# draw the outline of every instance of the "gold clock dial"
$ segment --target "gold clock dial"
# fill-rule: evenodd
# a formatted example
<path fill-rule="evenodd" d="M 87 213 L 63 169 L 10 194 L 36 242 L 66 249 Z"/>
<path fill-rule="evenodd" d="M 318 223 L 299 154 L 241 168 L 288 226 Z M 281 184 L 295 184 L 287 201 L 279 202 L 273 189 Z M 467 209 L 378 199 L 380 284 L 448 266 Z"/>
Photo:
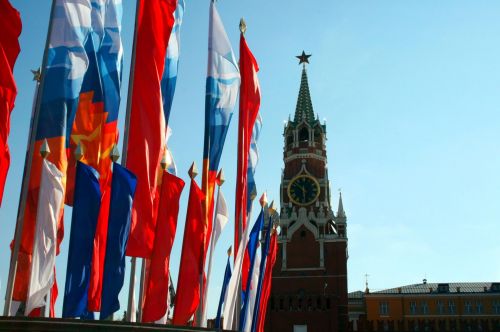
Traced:
<path fill-rule="evenodd" d="M 288 189 L 288 195 L 291 201 L 296 204 L 302 206 L 310 205 L 312 203 L 317 199 L 320 193 L 320 186 L 317 180 L 311 176 L 307 175 L 299 175 L 291 180 Z"/>

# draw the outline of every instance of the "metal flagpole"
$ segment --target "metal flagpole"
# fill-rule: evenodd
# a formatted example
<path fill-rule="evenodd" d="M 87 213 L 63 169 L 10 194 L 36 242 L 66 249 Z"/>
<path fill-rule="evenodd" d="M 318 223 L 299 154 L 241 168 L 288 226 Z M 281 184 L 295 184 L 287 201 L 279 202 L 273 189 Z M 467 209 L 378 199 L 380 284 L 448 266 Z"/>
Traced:
<path fill-rule="evenodd" d="M 33 153 L 35 142 L 41 103 L 44 85 L 49 43 L 50 43 L 50 34 L 52 29 L 53 19 L 55 8 L 55 0 L 52 1 L 46 43 L 42 63 L 40 83 L 37 90 L 36 105 L 33 114 L 29 136 L 29 144 L 26 152 L 25 163 L 23 173 L 23 179 L 18 207 L 17 218 L 14 237 L 14 244 L 11 254 L 5 299 L 4 312 L 4 316 L 8 316 L 11 308 L 13 291 L 16 274 L 19 252 L 24 222 L 24 214 L 26 206 L 30 173 L 33 159 Z"/>
<path fill-rule="evenodd" d="M 122 156 L 121 165 L 126 166 L 129 135 L 130 118 L 131 114 L 133 85 L 135 73 L 136 49 L 136 45 L 138 25 L 138 21 L 139 1 L 142 0 L 137 0 L 136 3 L 135 24 L 134 29 L 134 35 L 130 68 L 129 81 L 126 112 L 125 119 L 124 137 L 123 141 L 122 152 Z M 131 268 L 130 277 L 128 298 L 127 315 L 127 321 L 131 323 L 133 306 L 135 287 L 135 282 L 136 264 L 137 258 L 132 256 L 131 261 Z"/>

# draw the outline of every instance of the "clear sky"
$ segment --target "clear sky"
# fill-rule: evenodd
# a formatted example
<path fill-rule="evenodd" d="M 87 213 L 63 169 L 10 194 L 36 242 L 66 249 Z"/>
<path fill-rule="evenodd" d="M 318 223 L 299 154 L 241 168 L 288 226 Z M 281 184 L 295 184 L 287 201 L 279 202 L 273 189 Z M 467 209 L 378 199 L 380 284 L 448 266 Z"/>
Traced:
<path fill-rule="evenodd" d="M 216 4 L 238 57 L 238 21 L 243 16 L 248 23 L 247 40 L 259 63 L 262 94 L 261 114 L 264 124 L 259 144 L 260 161 L 255 175 L 259 194 L 266 189 L 268 196 L 279 201 L 279 187 L 282 167 L 283 123 L 295 109 L 301 73 L 296 57 L 303 50 L 311 54 L 308 76 L 314 111 L 327 121 L 327 148 L 332 193 L 341 188 L 348 221 L 349 252 L 348 271 L 349 291 L 364 289 L 365 274 L 369 274 L 370 290 L 421 282 L 424 277 L 430 282 L 499 281 L 500 233 L 500 28 L 498 1 L 434 0 L 335 0 L 237 1 L 221 0 Z M 30 70 L 41 64 L 50 10 L 50 0 L 11 0 L 22 16 L 21 53 L 14 69 L 19 91 L 11 120 L 12 126 L 9 142 L 13 154 L 0 215 L 0 293 L 4 296 L 9 260 L 8 247 L 13 235 L 22 175 L 34 87 Z M 187 1 L 181 36 L 181 58 L 177 89 L 170 122 L 173 132 L 170 143 L 181 177 L 188 181 L 187 171 L 193 160 L 201 167 L 208 26 L 208 0 Z M 232 241 L 234 225 L 231 220 L 219 241 L 209 295 L 209 318 L 215 315 L 226 258 L 225 251 Z M 234 209 L 237 124 L 237 111 L 230 127 L 221 163 L 228 179 L 223 187 L 230 209 Z M 135 1 L 124 0 L 123 34 L 124 62 L 120 127 L 122 133 L 130 63 Z M 177 233 L 170 265 L 174 283 L 177 279 L 187 197 L 187 190 L 183 193 Z M 71 209 L 66 209 L 66 237 L 57 264 L 60 293 L 58 308 L 60 314 L 65 276 Z M 125 292 L 121 292 L 122 310 L 126 307 Z M 332 203 L 337 206 L 337 195 Z"/>

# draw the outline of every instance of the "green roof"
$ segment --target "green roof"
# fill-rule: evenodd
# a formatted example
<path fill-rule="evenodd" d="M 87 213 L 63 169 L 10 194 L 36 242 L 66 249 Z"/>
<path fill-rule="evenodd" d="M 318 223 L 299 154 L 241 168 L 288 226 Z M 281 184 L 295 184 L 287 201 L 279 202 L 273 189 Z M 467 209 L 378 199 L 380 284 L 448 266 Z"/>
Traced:
<path fill-rule="evenodd" d="M 308 84 L 308 80 L 306 70 L 304 65 L 302 72 L 302 75 L 300 88 L 295 112 L 294 121 L 296 125 L 304 120 L 307 122 L 312 123 L 315 121 L 311 98 Z"/>

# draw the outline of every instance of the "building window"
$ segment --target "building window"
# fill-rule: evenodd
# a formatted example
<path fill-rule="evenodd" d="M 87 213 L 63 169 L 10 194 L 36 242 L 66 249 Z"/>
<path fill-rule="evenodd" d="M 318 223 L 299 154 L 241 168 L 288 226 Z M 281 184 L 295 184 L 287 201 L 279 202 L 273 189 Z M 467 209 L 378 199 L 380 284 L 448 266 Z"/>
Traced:
<path fill-rule="evenodd" d="M 379 314 L 382 315 L 388 315 L 389 311 L 388 303 L 384 301 L 380 302 L 379 303 Z"/>
<path fill-rule="evenodd" d="M 477 301 L 476 304 L 476 311 L 478 314 L 482 314 L 483 312 L 483 305 L 481 301 Z"/>
<path fill-rule="evenodd" d="M 466 314 L 471 314 L 472 312 L 472 305 L 471 301 L 465 301 L 464 306 L 464 310 Z"/>
<path fill-rule="evenodd" d="M 301 142 L 310 140 L 309 139 L 309 134 L 308 129 L 304 127 L 299 132 L 299 141 Z"/>
<path fill-rule="evenodd" d="M 500 314 L 500 300 L 494 300 L 492 306 L 492 312 L 495 314 Z"/>
<path fill-rule="evenodd" d="M 421 313 L 425 315 L 429 313 L 429 309 L 428 304 L 426 301 L 422 301 L 421 304 Z"/>
<path fill-rule="evenodd" d="M 410 304 L 410 314 L 415 315 L 417 312 L 417 303 L 415 301 L 411 301 Z"/>
<path fill-rule="evenodd" d="M 455 314 L 456 312 L 456 306 L 454 301 L 450 300 L 449 302 L 448 300 L 448 312 L 451 314 Z"/>
<path fill-rule="evenodd" d="M 438 314 L 444 314 L 444 305 L 442 301 L 440 300 L 438 300 L 437 303 L 437 310 Z"/>

